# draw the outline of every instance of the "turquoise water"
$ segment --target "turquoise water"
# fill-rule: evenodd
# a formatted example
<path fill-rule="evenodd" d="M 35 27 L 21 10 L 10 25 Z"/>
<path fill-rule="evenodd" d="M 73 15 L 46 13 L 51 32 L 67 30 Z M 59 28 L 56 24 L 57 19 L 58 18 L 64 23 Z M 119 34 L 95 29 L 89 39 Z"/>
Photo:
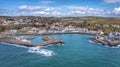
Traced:
<path fill-rule="evenodd" d="M 75 34 L 65 34 L 61 35 L 50 35 L 56 37 L 56 38 L 60 38 L 60 39 L 64 40 L 65 44 L 64 46 L 51 46 L 43 48 L 41 49 L 45 49 L 51 51 L 52 51 L 55 53 L 51 56 L 45 56 L 41 54 L 33 53 L 27 51 L 30 49 L 19 47 L 13 46 L 2 44 L 0 46 L 0 67 L 120 67 L 120 48 L 111 48 L 103 46 L 99 44 L 93 43 L 89 41 L 89 38 L 94 37 L 89 35 Z"/>
<path fill-rule="evenodd" d="M 39 43 L 44 41 L 40 38 L 42 37 L 38 35 L 37 36 L 36 35 L 34 39 L 30 39 L 29 41 L 31 41 L 33 43 Z"/>

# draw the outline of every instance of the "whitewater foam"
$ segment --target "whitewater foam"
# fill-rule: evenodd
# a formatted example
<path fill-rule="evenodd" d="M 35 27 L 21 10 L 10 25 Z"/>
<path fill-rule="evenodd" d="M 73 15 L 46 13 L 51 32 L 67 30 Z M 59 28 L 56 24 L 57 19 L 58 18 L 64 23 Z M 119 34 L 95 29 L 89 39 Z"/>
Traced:
<path fill-rule="evenodd" d="M 93 40 L 89 40 L 90 44 L 91 43 L 101 44 L 102 43 L 98 43 L 91 41 Z"/>
<path fill-rule="evenodd" d="M 40 55 L 47 56 L 53 56 L 55 53 L 53 51 L 46 49 L 44 49 L 40 47 L 32 47 L 30 48 L 29 48 L 28 52 L 33 53 L 42 54 Z"/>
<path fill-rule="evenodd" d="M 110 47 L 110 46 L 105 45 L 106 47 L 113 48 L 120 48 L 120 43 L 119 45 Z"/>
<path fill-rule="evenodd" d="M 90 40 L 88 41 L 91 43 L 96 43 Z"/>
<path fill-rule="evenodd" d="M 40 46 L 36 47 L 26 47 L 21 45 L 13 44 L 2 42 L 1 43 L 3 44 L 12 46 L 25 48 L 28 49 L 28 52 L 33 53 L 42 54 L 40 55 L 47 56 L 53 56 L 55 53 L 53 51 L 45 49 L 43 49 L 41 45 L 41 48 Z"/>
<path fill-rule="evenodd" d="M 26 47 L 21 45 L 13 44 L 2 42 L 1 43 L 3 44 L 13 46 L 17 47 L 28 48 Z"/>

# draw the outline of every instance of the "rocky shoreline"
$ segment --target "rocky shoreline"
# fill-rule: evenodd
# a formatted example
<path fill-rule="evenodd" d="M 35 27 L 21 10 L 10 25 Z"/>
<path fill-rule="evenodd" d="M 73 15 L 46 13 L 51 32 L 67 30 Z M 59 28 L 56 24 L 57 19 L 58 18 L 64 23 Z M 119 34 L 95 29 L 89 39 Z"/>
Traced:
<path fill-rule="evenodd" d="M 110 47 L 114 47 L 115 45 L 115 47 L 119 45 L 120 45 L 120 41 L 110 41 L 110 42 L 106 40 L 101 40 L 94 38 L 91 39 L 91 40 L 96 43 L 101 43 L 102 45 L 106 45 Z"/>
<path fill-rule="evenodd" d="M 7 36 L 11 36 L 22 35 L 28 35 L 31 37 L 26 37 L 26 39 L 33 39 L 34 37 L 34 35 L 39 35 L 43 36 L 42 39 L 46 42 L 35 44 L 28 42 L 22 42 L 19 40 L 15 40 L 11 39 L 7 40 L 0 39 L 0 42 L 3 42 L 12 44 L 16 44 L 22 46 L 31 47 L 42 46 L 46 46 L 52 44 L 60 44 L 61 45 L 65 43 L 61 40 L 56 38 L 51 37 L 47 37 L 44 35 L 49 35 L 62 34 L 81 34 L 92 35 L 96 35 L 92 33 L 88 33 L 76 32 L 59 32 L 55 33 L 51 32 L 50 33 L 46 33 L 36 34 L 29 34 L 25 33 L 21 34 L 13 34 L 15 35 L 11 34 L 6 34 L 5 37 Z M 44 38 L 44 36 L 45 36 L 45 37 Z"/>
<path fill-rule="evenodd" d="M 38 33 L 34 34 L 26 33 L 14 34 L 15 35 L 42 35 L 40 36 L 45 35 L 50 35 L 63 34 L 83 34 L 90 35 L 94 35 L 95 37 L 96 33 L 89 33 L 77 32 L 59 32 L 53 33 L 55 32 L 50 32 L 48 33 L 44 33 L 36 34 Z M 5 34 L 8 35 L 14 35 L 12 34 Z"/>
<path fill-rule="evenodd" d="M 65 43 L 61 40 L 56 38 L 49 37 L 49 39 L 45 40 L 44 39 L 47 37 L 43 37 L 41 38 L 46 42 L 38 43 L 31 43 L 31 42 L 27 40 L 27 38 L 29 38 L 28 36 L 26 39 L 20 39 L 10 38 L 5 37 L 7 38 L 0 38 L 0 42 L 3 42 L 11 44 L 16 44 L 20 46 L 32 47 L 43 46 L 47 46 L 53 44 L 58 44 L 63 45 Z M 32 38 L 34 37 L 30 37 L 31 38 Z"/>
<path fill-rule="evenodd" d="M 52 33 L 48 33 L 34 34 L 25 34 L 27 33 L 19 34 L 14 34 L 17 35 L 28 35 L 32 36 L 27 38 L 33 38 L 34 36 L 32 35 L 39 35 L 43 36 L 48 35 L 63 34 L 82 34 L 91 35 L 98 36 L 94 33 L 89 33 L 75 32 L 59 32 L 55 33 L 51 32 Z M 97 43 L 101 43 L 102 45 L 106 45 L 110 47 L 117 46 L 120 44 L 120 41 L 110 41 L 103 39 L 103 40 L 95 38 L 91 38 L 90 40 Z M 50 37 L 51 38 L 47 37 L 44 37 L 42 38 L 44 41 L 50 41 L 48 40 L 52 41 L 50 40 L 54 41 L 58 40 L 59 42 L 64 43 L 62 40 L 57 39 Z M 20 43 L 18 42 L 17 44 L 25 45 L 29 47 L 34 46 L 33 44 L 29 44 L 28 46 L 28 43 Z M 11 42 L 7 41 L 8 43 L 12 43 L 15 44 L 13 42 L 15 41 L 9 41 Z M 7 35 L 11 35 L 13 34 L 9 34 Z M 55 43 L 53 42 L 52 42 L 53 44 Z M 44 44 L 46 43 L 41 43 Z M 5 42 L 4 40 L 3 42 Z M 0 39 L 0 41 L 1 41 L 1 40 Z M 51 42 L 49 42 L 49 43 L 50 43 Z M 58 42 L 57 41 L 57 43 L 58 43 Z M 38 45 L 38 44 L 37 43 L 37 45 Z"/>

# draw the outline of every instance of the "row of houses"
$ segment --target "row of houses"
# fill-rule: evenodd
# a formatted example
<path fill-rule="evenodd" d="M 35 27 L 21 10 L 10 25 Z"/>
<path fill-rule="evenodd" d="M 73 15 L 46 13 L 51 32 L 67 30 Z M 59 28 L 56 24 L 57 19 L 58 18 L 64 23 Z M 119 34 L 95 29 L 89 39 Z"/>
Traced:
<path fill-rule="evenodd" d="M 40 34 L 41 33 L 45 33 L 47 30 L 39 28 L 33 27 L 25 27 L 19 30 L 15 29 L 13 29 L 9 30 L 8 33 L 12 34 L 21 33 L 25 33 L 32 34 L 36 33 Z"/>
<path fill-rule="evenodd" d="M 111 41 L 117 40 L 120 41 L 120 32 L 110 32 L 108 35 L 108 40 Z"/>
<path fill-rule="evenodd" d="M 118 28 L 120 28 L 120 25 L 112 24 L 95 24 L 95 26 L 106 28 L 107 27 Z"/>
<path fill-rule="evenodd" d="M 97 34 L 96 39 L 110 41 L 108 42 L 115 41 L 120 41 L 120 32 L 111 32 L 107 35 L 98 35 Z"/>

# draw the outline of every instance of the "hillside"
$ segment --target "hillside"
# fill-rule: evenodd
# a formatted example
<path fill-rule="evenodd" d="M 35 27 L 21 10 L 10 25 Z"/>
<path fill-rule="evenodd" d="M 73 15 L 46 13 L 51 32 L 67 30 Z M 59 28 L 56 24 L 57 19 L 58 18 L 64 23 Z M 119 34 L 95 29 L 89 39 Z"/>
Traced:
<path fill-rule="evenodd" d="M 77 20 L 75 21 L 83 20 L 87 20 L 91 22 L 89 23 L 102 24 L 119 24 L 120 26 L 120 18 L 113 18 L 103 17 L 99 17 L 90 16 L 86 17 L 69 17 L 66 19 Z"/>

